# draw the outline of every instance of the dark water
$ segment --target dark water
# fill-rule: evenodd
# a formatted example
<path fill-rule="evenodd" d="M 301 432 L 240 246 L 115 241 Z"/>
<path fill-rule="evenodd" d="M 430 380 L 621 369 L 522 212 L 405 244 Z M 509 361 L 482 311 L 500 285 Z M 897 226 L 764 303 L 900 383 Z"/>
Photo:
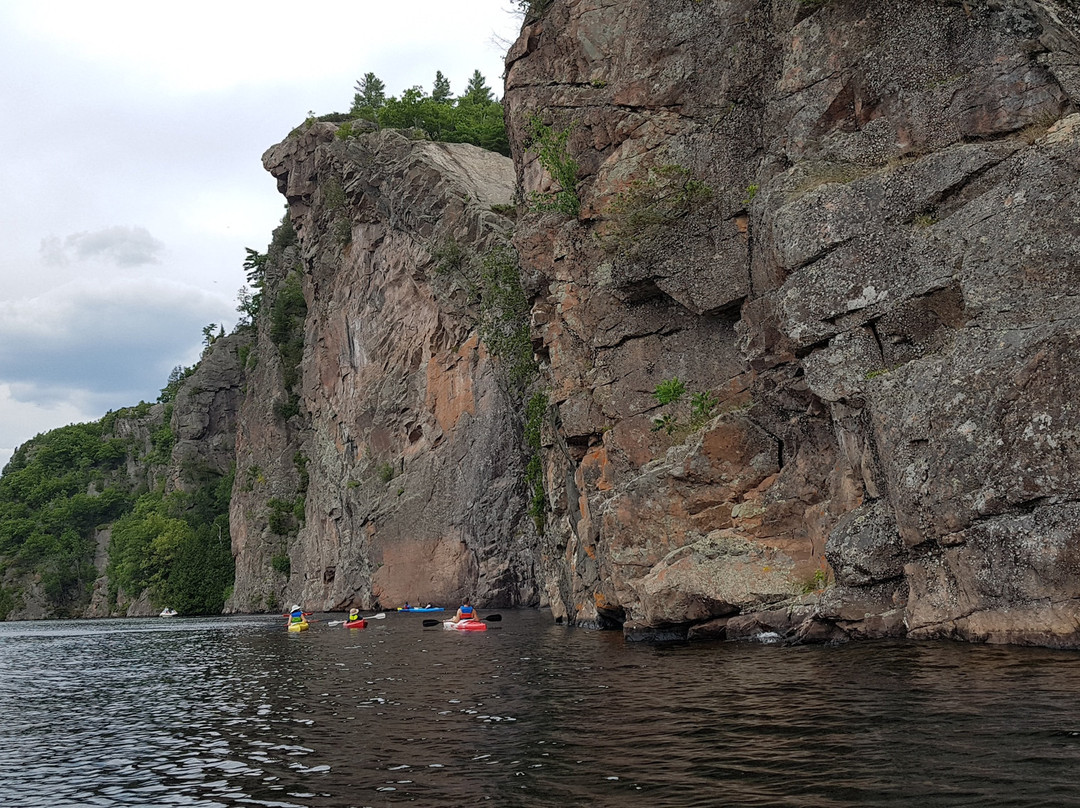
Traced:
<path fill-rule="evenodd" d="M 624 644 L 620 635 L 555 627 L 544 612 L 505 612 L 499 630 L 470 634 L 422 628 L 423 615 L 391 615 L 358 632 L 316 623 L 309 632 L 289 636 L 276 618 L 162 619 L 0 624 L 0 738 L 6 751 L 0 767 L 0 807 L 27 806 L 584 806 L 1080 806 L 1080 653 L 944 644 L 875 644 L 830 648 L 785 648 L 756 644 L 657 646 Z"/>

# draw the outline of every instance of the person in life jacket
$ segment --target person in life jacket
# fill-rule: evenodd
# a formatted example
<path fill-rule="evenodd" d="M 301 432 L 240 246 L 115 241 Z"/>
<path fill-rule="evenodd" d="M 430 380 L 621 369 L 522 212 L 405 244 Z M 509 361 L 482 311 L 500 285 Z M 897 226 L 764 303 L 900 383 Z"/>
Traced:
<path fill-rule="evenodd" d="M 347 622 L 355 622 L 360 620 L 359 610 L 356 608 L 351 608 L 349 614 Z"/>
<path fill-rule="evenodd" d="M 305 622 L 305 614 L 299 605 L 294 604 L 290 611 L 290 623 L 300 623 Z"/>
<path fill-rule="evenodd" d="M 453 622 L 459 622 L 467 620 L 475 620 L 479 619 L 475 609 L 470 603 L 469 599 L 465 598 L 456 613 Z"/>

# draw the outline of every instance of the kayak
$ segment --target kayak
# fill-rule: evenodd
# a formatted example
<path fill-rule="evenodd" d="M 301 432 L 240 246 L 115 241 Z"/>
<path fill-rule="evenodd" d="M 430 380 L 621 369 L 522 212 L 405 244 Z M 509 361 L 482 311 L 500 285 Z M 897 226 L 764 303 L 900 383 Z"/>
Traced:
<path fill-rule="evenodd" d="M 365 618 L 360 619 L 355 621 L 347 621 L 342 624 L 346 628 L 357 629 L 361 629 L 365 628 L 367 624 Z"/>
<path fill-rule="evenodd" d="M 444 621 L 443 625 L 445 629 L 449 630 L 466 631 L 486 631 L 488 628 L 487 624 L 479 620 L 463 620 L 459 622 L 449 621 Z"/>
<path fill-rule="evenodd" d="M 307 630 L 309 626 L 308 622 L 304 621 L 305 622 L 291 623 L 287 624 L 287 630 L 290 632 L 298 632 Z"/>
<path fill-rule="evenodd" d="M 430 612 L 443 611 L 444 607 L 398 607 L 397 611 L 402 612 Z"/>

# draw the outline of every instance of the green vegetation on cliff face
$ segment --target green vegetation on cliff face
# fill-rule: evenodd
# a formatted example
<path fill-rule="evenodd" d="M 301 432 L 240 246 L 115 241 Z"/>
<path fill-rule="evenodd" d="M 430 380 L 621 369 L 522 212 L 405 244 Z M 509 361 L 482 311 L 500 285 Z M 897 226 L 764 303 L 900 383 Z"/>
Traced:
<path fill-rule="evenodd" d="M 284 387 L 288 394 L 287 400 L 279 405 L 276 413 L 283 420 L 287 420 L 300 412 L 299 388 L 302 376 L 301 362 L 304 348 L 304 326 L 307 310 L 299 273 L 294 271 L 288 274 L 278 290 L 271 309 L 270 338 L 278 350 L 281 363 Z"/>
<path fill-rule="evenodd" d="M 499 382 L 511 401 L 520 402 L 521 410 L 517 415 L 522 426 L 525 462 L 524 482 L 529 493 L 530 503 L 529 511 L 539 532 L 544 532 L 546 502 L 541 454 L 541 427 L 549 407 L 547 395 L 536 389 L 540 371 L 534 356 L 529 327 L 530 306 L 522 284 L 518 254 L 511 244 L 500 244 L 481 256 L 454 240 L 449 240 L 431 248 L 436 275 L 446 278 L 466 292 L 475 312 L 475 324 L 483 342 L 496 360 Z"/>

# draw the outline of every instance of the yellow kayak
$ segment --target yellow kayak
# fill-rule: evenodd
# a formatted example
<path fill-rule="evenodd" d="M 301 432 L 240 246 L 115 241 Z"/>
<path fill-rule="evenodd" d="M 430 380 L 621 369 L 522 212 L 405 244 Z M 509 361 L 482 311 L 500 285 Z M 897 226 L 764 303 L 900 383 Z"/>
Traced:
<path fill-rule="evenodd" d="M 292 623 L 288 624 L 287 628 L 289 632 L 298 632 L 307 630 L 309 627 L 309 623 L 305 621 L 304 622 Z"/>

